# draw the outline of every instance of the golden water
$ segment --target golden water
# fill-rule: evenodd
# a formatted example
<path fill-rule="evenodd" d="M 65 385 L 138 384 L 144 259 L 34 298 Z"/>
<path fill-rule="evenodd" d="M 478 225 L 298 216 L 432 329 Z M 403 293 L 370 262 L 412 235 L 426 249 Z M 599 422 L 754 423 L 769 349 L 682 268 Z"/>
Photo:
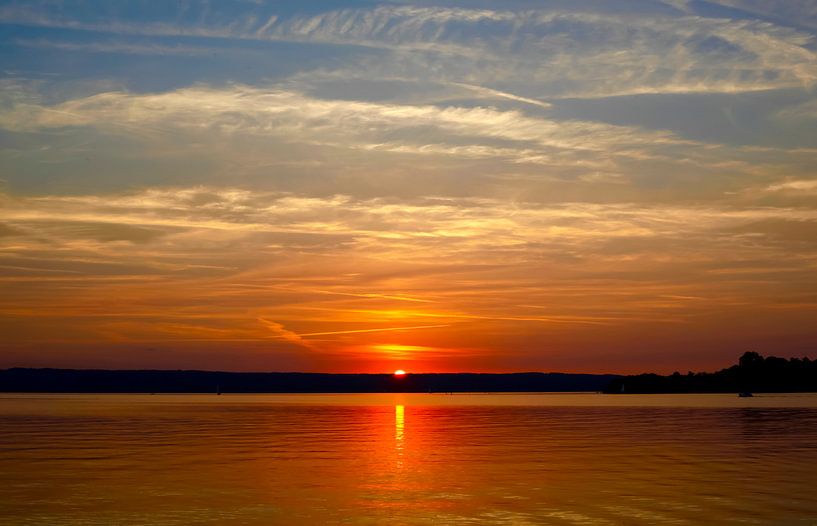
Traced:
<path fill-rule="evenodd" d="M 733 395 L 647 395 L 545 394 L 523 395 L 0 395 L 0 525 L 149 525 L 446 524 L 558 525 L 601 524 L 817 524 L 817 395 L 764 395 L 742 400 Z"/>

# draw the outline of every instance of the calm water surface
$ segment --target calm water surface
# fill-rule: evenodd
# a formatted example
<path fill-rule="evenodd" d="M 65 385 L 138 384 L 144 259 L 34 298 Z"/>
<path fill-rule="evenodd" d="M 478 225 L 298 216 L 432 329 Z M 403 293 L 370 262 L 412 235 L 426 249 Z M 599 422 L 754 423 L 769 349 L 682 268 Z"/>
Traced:
<path fill-rule="evenodd" d="M 744 400 L 732 395 L 653 395 L 538 394 L 517 395 L 0 395 L 0 525 L 95 525 L 500 524 L 504 525 L 817 524 L 817 395 L 766 395 Z"/>

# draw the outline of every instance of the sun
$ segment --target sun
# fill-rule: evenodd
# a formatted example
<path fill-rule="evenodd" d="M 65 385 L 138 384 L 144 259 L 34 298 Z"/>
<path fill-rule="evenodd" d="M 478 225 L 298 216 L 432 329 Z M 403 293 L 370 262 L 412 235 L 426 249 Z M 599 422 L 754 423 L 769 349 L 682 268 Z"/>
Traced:
<path fill-rule="evenodd" d="M 399 369 L 394 371 L 393 375 L 398 378 L 403 377 L 407 374 L 406 371 L 402 370 L 403 369 Z"/>

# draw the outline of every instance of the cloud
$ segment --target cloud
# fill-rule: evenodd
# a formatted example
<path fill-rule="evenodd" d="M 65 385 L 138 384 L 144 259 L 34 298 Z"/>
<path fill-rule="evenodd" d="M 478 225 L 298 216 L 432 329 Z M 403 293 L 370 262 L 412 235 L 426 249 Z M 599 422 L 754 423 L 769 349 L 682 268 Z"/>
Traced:
<path fill-rule="evenodd" d="M 817 120 L 817 100 L 811 100 L 788 107 L 781 110 L 776 113 L 775 118 L 780 121 L 789 122 L 802 123 L 805 121 L 812 121 Z"/>
<path fill-rule="evenodd" d="M 817 30 L 817 7 L 812 0 L 710 0 L 714 3 L 735 8 L 754 15 L 763 17 L 773 21 L 785 23 L 795 27 L 808 27 Z"/>
<path fill-rule="evenodd" d="M 533 101 L 551 97 L 599 97 L 652 93 L 729 93 L 812 86 L 817 76 L 814 53 L 810 48 L 814 36 L 804 31 L 763 21 L 706 17 L 677 10 L 676 14 L 579 9 L 571 11 L 549 9 L 501 10 L 383 5 L 372 7 L 338 9 L 309 14 L 282 14 L 267 6 L 197 16 L 195 7 L 179 14 L 176 23 L 151 18 L 150 13 L 139 23 L 114 9 L 106 9 L 107 15 L 36 4 L 11 4 L 0 9 L 0 19 L 11 23 L 80 29 L 138 36 L 193 37 L 360 46 L 386 52 L 355 63 L 354 68 L 364 67 L 371 77 L 414 77 L 470 84 Z M 801 5 L 790 12 L 805 12 L 808 8 Z"/>
<path fill-rule="evenodd" d="M 210 48 L 180 45 L 164 45 L 152 43 L 138 43 L 114 41 L 83 43 L 42 39 L 15 39 L 14 45 L 22 47 L 58 50 L 63 51 L 73 51 L 99 53 L 115 53 L 141 55 L 175 55 L 192 57 L 193 56 L 210 56 L 219 50 L 215 48 Z"/>
<path fill-rule="evenodd" d="M 492 199 L 433 198 L 402 200 L 380 198 L 363 199 L 340 195 L 320 198 L 281 193 L 199 187 L 152 189 L 136 193 L 113 195 L 14 197 L 7 195 L 2 199 L 7 230 L 27 233 L 26 244 L 39 249 L 62 246 L 104 251 L 106 244 L 126 242 L 135 250 L 158 250 L 157 257 L 164 252 L 193 251 L 205 237 L 209 242 L 201 251 L 221 260 L 219 247 L 242 243 L 272 246 L 275 251 L 307 247 L 335 255 L 338 251 L 390 257 L 400 253 L 407 261 L 431 261 L 446 255 L 459 262 L 502 259 L 504 251 L 512 251 L 521 262 L 531 257 L 558 257 L 563 251 L 604 259 L 606 247 L 616 239 L 632 241 L 642 239 L 636 251 L 651 251 L 650 244 L 665 239 L 697 237 L 710 249 L 720 253 L 728 239 L 706 239 L 711 233 L 762 220 L 817 221 L 817 212 L 807 208 L 711 206 L 564 203 L 548 205 Z M 426 298 L 403 294 L 325 289 L 316 289 L 315 293 L 396 301 L 427 302 Z M 770 187 L 770 191 L 812 189 L 814 181 L 789 181 Z M 214 268 L 232 268 L 212 261 Z"/>
<path fill-rule="evenodd" d="M 28 85 L 10 83 L 0 106 L 0 127 L 20 137 L 39 137 L 51 141 L 45 147 L 14 150 L 11 175 L 18 186 L 30 180 L 17 175 L 47 162 L 66 167 L 50 176 L 73 186 L 80 180 L 79 193 L 102 184 L 116 186 L 117 178 L 96 176 L 86 170 L 92 156 L 116 157 L 119 171 L 133 166 L 132 177 L 175 185 L 193 180 L 216 185 L 229 173 L 262 188 L 282 188 L 297 193 L 318 189 L 323 196 L 338 193 L 353 195 L 495 194 L 498 190 L 527 198 L 549 201 L 595 195 L 595 199 L 637 201 L 648 199 L 720 199 L 728 192 L 736 194 L 787 178 L 802 178 L 814 154 L 814 150 L 763 146 L 734 146 L 690 140 L 668 131 L 556 117 L 546 108 L 513 109 L 448 102 L 437 104 L 352 100 L 316 97 L 282 86 L 256 87 L 241 85 L 214 87 L 202 85 L 154 93 L 113 91 L 47 104 Z M 152 162 L 148 172 L 134 168 L 135 151 Z M 670 198 L 667 189 L 677 190 Z"/>
<path fill-rule="evenodd" d="M 303 340 L 302 336 L 285 328 L 282 324 L 263 318 L 258 318 L 258 321 L 272 332 L 274 337 L 279 339 L 299 345 L 304 347 L 311 348 L 309 342 Z"/>
<path fill-rule="evenodd" d="M 451 354 L 523 356 L 545 337 L 565 341 L 596 333 L 587 327 L 602 328 L 612 339 L 653 330 L 658 325 L 700 326 L 704 321 L 731 311 L 755 318 L 766 308 L 791 315 L 788 327 L 795 327 L 799 314 L 817 308 L 810 299 L 817 248 L 813 240 L 817 214 L 812 208 L 721 205 L 606 204 L 579 202 L 551 204 L 483 198 L 361 198 L 344 195 L 322 197 L 239 188 L 177 187 L 98 195 L 0 196 L 5 227 L 16 234 L 0 243 L 0 272 L 5 292 L 0 304 L 3 318 L 16 320 L 9 342 L 42 342 L 174 345 L 228 341 L 243 349 L 269 342 L 272 357 L 291 344 L 309 356 L 344 356 L 360 346 L 392 344 L 452 349 Z"/>
<path fill-rule="evenodd" d="M 806 180 L 790 180 L 768 186 L 765 190 L 768 192 L 794 192 L 808 194 L 812 194 L 817 193 L 817 180 L 811 179 Z"/>
<path fill-rule="evenodd" d="M 578 159 L 561 157 L 559 152 L 596 155 L 578 162 L 606 166 L 611 157 L 643 158 L 652 155 L 649 151 L 665 146 L 695 144 L 664 132 L 584 121 L 560 120 L 529 116 L 518 111 L 481 107 L 391 104 L 307 97 L 301 93 L 271 88 L 265 89 L 239 85 L 226 88 L 191 87 L 163 93 L 143 94 L 107 92 L 54 105 L 16 103 L 0 114 L 0 126 L 8 130 L 23 132 L 74 127 L 89 127 L 126 135 L 164 140 L 182 131 L 194 137 L 219 136 L 250 136 L 276 138 L 280 141 L 365 150 L 472 158 L 495 158 L 520 163 L 549 164 L 575 164 Z"/>

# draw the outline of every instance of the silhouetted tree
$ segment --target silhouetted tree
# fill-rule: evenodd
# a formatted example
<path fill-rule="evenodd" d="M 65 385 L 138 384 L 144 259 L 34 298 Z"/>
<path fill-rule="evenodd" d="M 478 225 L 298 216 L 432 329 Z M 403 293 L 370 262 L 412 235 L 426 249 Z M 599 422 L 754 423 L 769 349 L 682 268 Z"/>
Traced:
<path fill-rule="evenodd" d="M 764 363 L 764 358 L 758 353 L 753 351 L 749 351 L 744 353 L 739 359 L 738 363 L 739 367 L 744 368 L 751 368 L 756 367 Z"/>
<path fill-rule="evenodd" d="M 645 374 L 621 378 L 612 383 L 605 392 L 621 392 L 620 385 L 625 384 L 627 393 L 667 393 L 690 392 L 778 392 L 817 391 L 817 362 L 806 358 L 800 359 L 796 358 L 788 359 L 771 356 L 765 358 L 757 352 L 751 351 L 744 353 L 739 359 L 737 365 L 712 373 L 694 373 L 690 371 L 684 376 L 677 373 L 667 376 Z"/>

